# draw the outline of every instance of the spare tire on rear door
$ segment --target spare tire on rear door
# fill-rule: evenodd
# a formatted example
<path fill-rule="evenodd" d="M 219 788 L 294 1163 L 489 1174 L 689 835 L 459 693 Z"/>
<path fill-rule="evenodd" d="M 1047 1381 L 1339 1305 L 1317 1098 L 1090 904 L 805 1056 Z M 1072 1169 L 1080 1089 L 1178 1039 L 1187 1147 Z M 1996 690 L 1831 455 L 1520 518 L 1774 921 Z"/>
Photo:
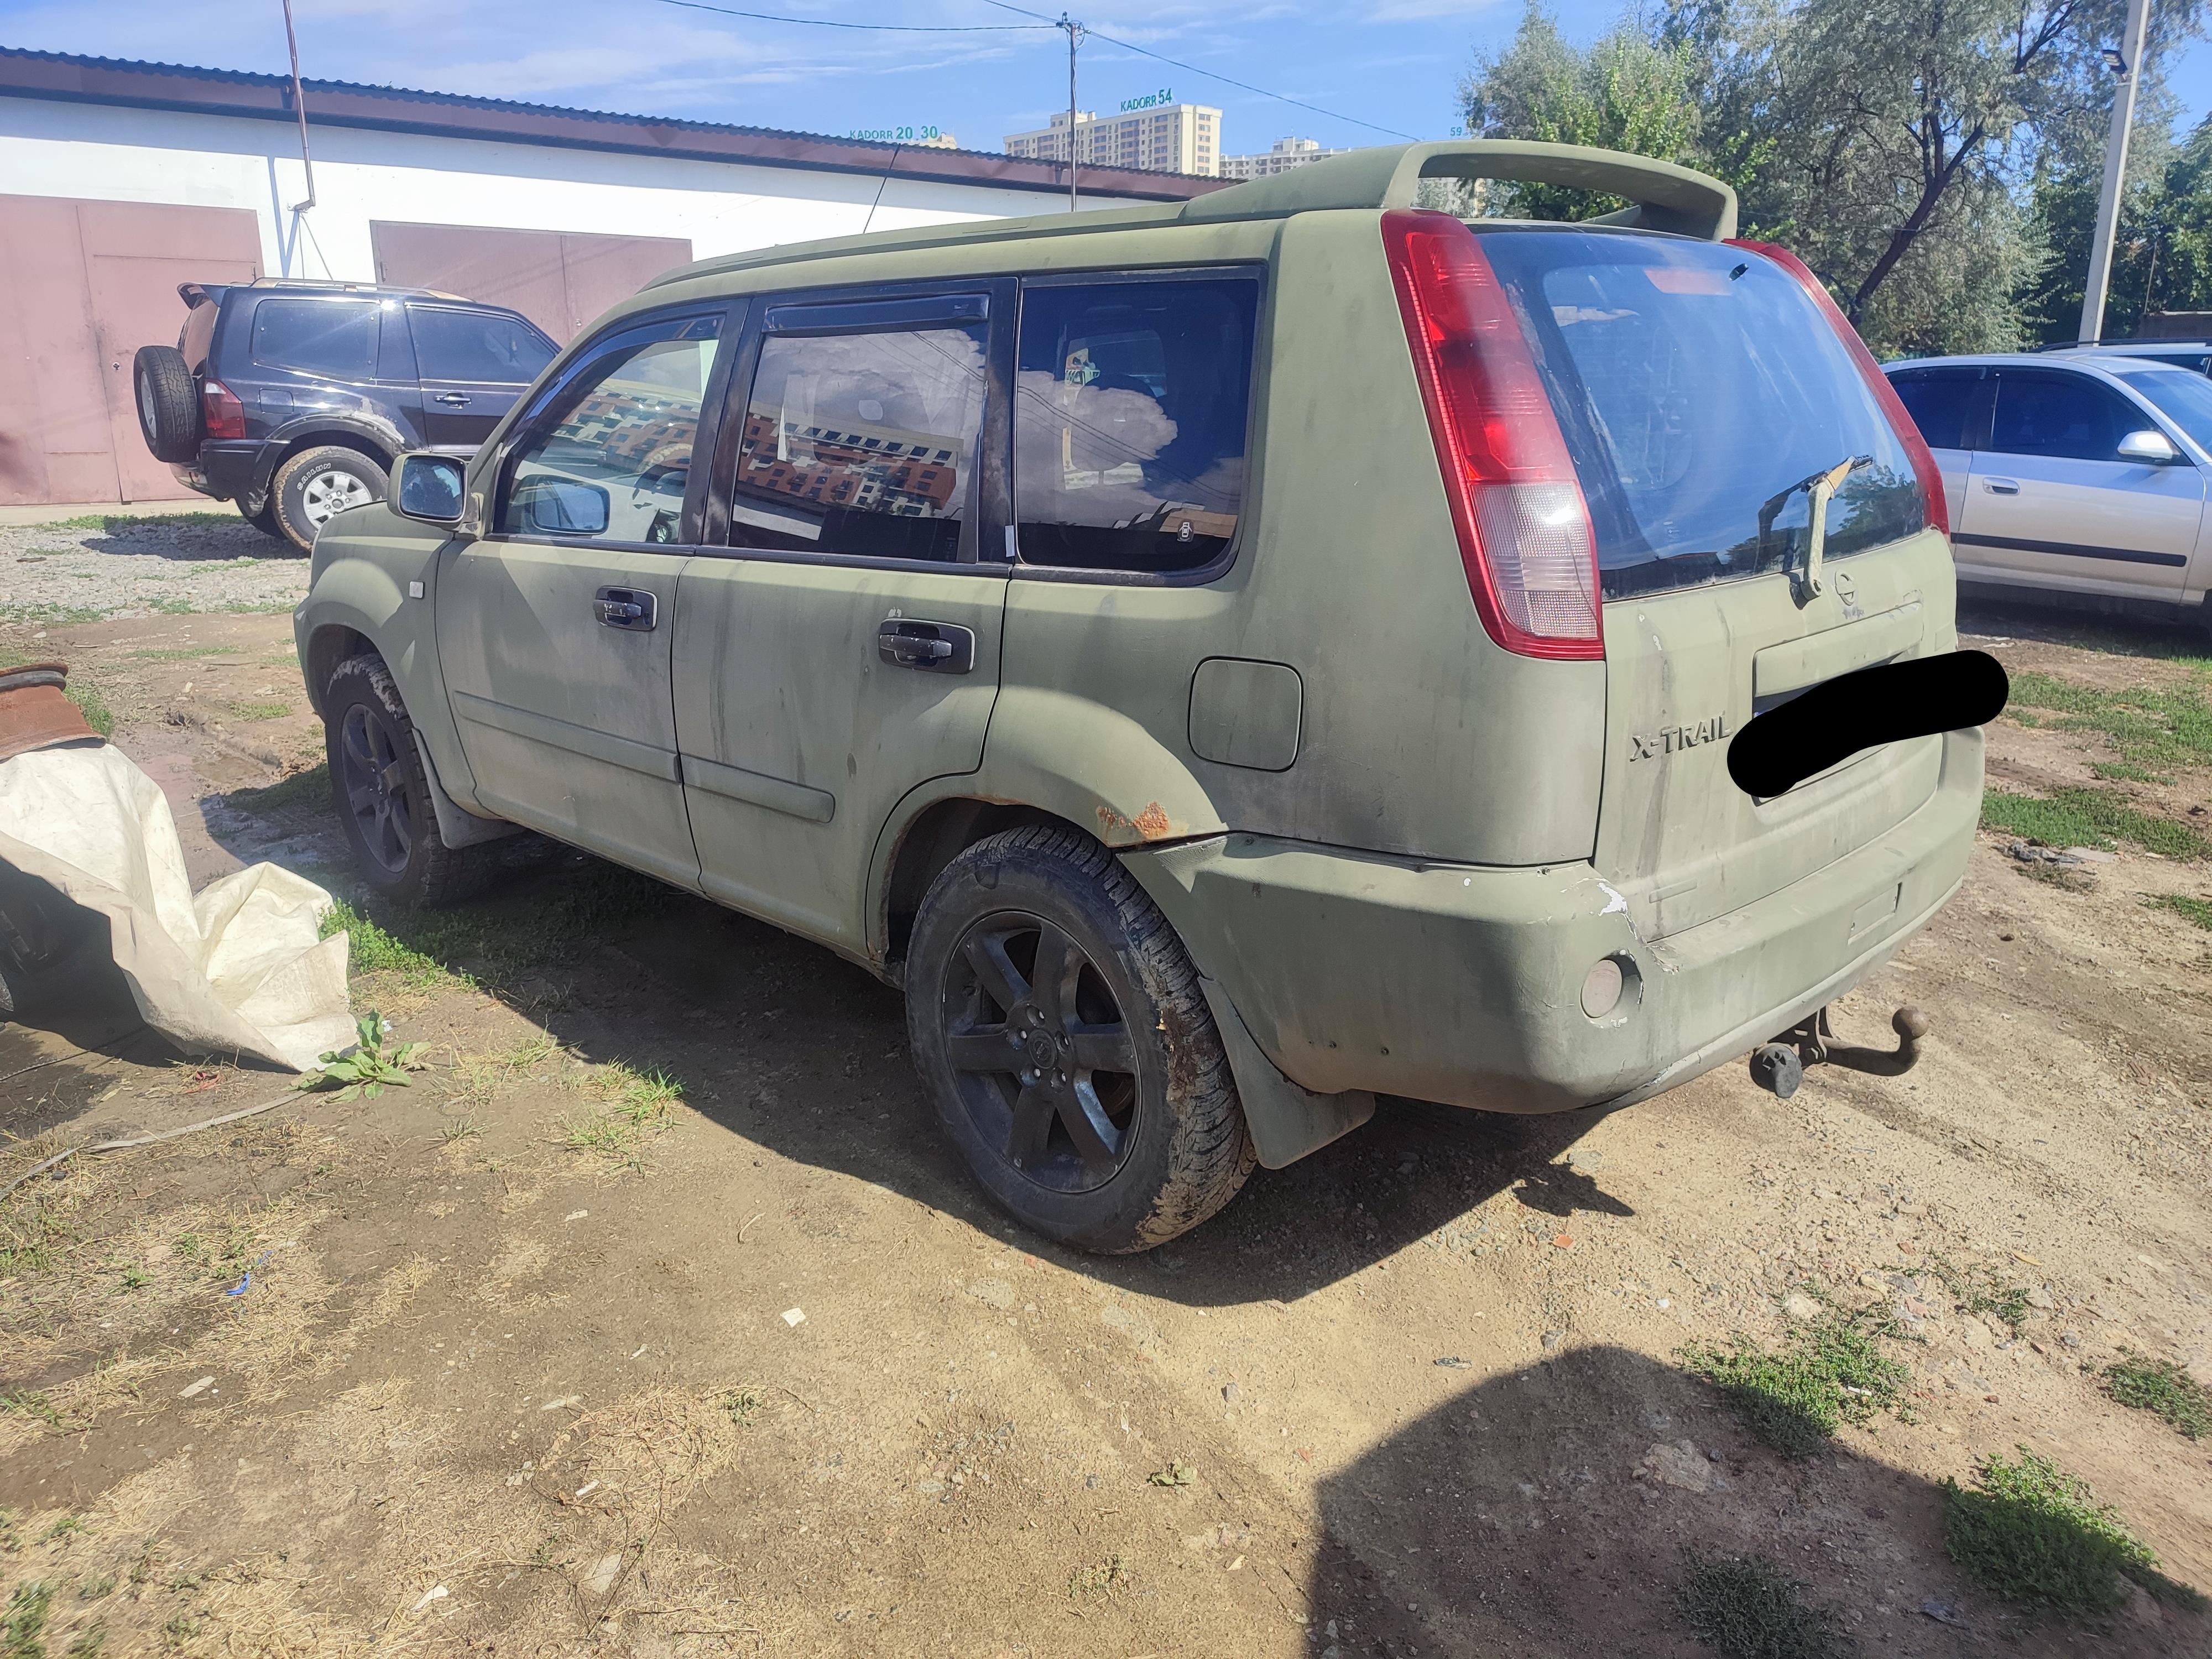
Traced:
<path fill-rule="evenodd" d="M 137 349 L 134 364 L 134 392 L 142 432 L 150 453 L 159 461 L 185 464 L 195 459 L 204 431 L 201 404 L 191 370 L 180 351 L 173 347 L 149 345 Z"/>

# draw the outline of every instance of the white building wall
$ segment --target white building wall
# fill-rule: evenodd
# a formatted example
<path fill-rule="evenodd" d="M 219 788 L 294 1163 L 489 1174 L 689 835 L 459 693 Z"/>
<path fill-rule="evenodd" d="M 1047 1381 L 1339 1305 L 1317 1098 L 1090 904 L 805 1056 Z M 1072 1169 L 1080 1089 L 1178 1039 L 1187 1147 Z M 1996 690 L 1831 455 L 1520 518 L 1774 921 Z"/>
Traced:
<path fill-rule="evenodd" d="M 302 216 L 289 211 L 306 194 L 296 127 L 274 121 L 0 97 L 0 193 L 240 208 L 253 211 L 261 228 L 264 267 L 270 274 L 374 281 L 371 221 L 688 238 L 699 258 L 874 229 L 1042 213 L 1058 205 L 1050 193 L 837 172 L 732 164 L 310 125 L 318 205 Z"/>

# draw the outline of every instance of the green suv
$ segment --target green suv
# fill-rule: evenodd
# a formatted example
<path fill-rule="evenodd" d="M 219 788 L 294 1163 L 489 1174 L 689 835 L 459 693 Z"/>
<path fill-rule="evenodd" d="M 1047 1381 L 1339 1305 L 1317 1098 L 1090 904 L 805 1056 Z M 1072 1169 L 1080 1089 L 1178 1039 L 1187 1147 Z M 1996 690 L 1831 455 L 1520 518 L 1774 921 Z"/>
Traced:
<path fill-rule="evenodd" d="M 1036 1231 L 1098 1251 L 1144 1249 L 1202 1222 L 1261 1164 L 1279 1168 L 1363 1123 L 1380 1093 L 1525 1114 L 1638 1101 L 1746 1052 L 1812 1014 L 1889 957 L 1960 884 L 1978 811 L 1983 743 L 1973 729 L 1869 749 L 1771 799 L 1730 783 L 1726 741 L 1757 712 L 1849 671 L 1954 648 L 1954 580 L 1940 480 L 1909 419 L 1817 283 L 1786 252 L 1733 241 L 1735 198 L 1715 179 L 1644 159 L 1564 147 L 1468 142 L 1364 150 L 1183 203 L 890 232 L 704 261 L 663 276 L 566 349 L 471 461 L 409 454 L 392 501 L 347 512 L 320 535 L 296 633 L 342 814 L 369 887 L 398 902 L 434 905 L 469 888 L 485 842 L 522 825 L 793 930 L 904 988 L 914 1059 L 943 1125 L 994 1200 Z M 1582 186 L 1630 204 L 1585 224 L 1468 220 L 1417 203 L 1465 201 L 1468 180 L 1503 177 Z M 1849 471 L 1816 530 L 1808 486 Z"/>

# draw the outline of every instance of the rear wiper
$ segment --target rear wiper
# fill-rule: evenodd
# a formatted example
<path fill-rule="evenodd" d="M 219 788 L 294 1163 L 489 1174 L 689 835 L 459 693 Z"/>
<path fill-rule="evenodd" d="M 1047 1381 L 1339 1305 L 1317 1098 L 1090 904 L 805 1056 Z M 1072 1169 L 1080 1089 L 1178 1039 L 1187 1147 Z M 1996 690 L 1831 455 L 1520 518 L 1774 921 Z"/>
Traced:
<path fill-rule="evenodd" d="M 1761 506 L 1758 523 L 1759 544 L 1763 550 L 1776 517 L 1791 496 L 1802 489 L 1808 492 L 1808 520 L 1806 553 L 1802 566 L 1794 579 L 1802 599 L 1808 599 L 1823 592 L 1822 567 L 1827 507 L 1832 497 L 1853 472 L 1873 463 L 1870 453 L 1846 459 L 1831 468 L 1814 472 L 1779 491 Z"/>

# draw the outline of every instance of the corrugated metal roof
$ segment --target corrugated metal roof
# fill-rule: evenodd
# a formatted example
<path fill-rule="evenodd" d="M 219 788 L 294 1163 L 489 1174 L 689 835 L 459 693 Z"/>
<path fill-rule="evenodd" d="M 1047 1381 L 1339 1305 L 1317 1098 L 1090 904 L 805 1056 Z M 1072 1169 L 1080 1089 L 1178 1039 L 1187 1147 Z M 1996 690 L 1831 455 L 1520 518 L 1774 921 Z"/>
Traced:
<path fill-rule="evenodd" d="M 634 115 L 408 88 L 302 78 L 309 123 L 497 142 L 523 143 L 732 163 L 803 167 L 1006 188 L 1065 191 L 1066 167 L 991 153 L 923 148 L 670 117 Z M 290 121 L 295 119 L 289 76 L 0 47 L 0 94 Z M 1085 167 L 1079 181 L 1086 196 L 1159 200 L 1187 199 L 1235 182 L 1213 178 Z"/>

